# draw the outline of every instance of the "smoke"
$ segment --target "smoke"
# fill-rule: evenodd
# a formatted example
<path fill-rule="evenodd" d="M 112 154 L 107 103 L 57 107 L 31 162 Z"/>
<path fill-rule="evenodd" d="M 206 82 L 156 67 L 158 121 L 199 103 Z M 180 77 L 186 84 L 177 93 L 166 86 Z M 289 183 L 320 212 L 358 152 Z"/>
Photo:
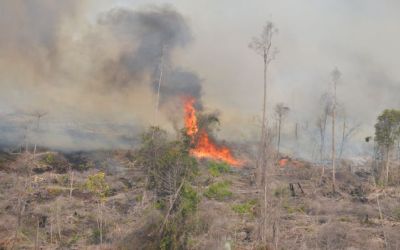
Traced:
<path fill-rule="evenodd" d="M 169 7 L 153 7 L 155 8 L 141 11 L 136 11 L 124 9 L 114 9 L 100 15 L 98 20 L 98 24 L 107 28 L 112 34 L 114 38 L 118 43 L 120 50 L 117 58 L 108 60 L 104 66 L 104 75 L 106 83 L 112 85 L 119 87 L 138 84 L 142 82 L 146 75 L 151 74 L 160 63 L 161 56 L 166 62 L 170 62 L 171 53 L 177 48 L 185 47 L 191 40 L 190 30 L 182 16 L 174 10 Z"/>
<path fill-rule="evenodd" d="M 100 15 L 98 20 L 98 24 L 107 28 L 112 34 L 114 39 L 118 41 L 120 50 L 117 58 L 108 60 L 104 64 L 102 72 L 104 83 L 115 88 L 123 88 L 143 84 L 144 79 L 151 77 L 153 84 L 153 91 L 157 93 L 161 74 L 162 72 L 160 92 L 161 104 L 185 96 L 191 96 L 200 100 L 202 91 L 200 77 L 195 73 L 175 66 L 171 59 L 175 50 L 185 48 L 192 40 L 192 35 L 190 29 L 182 15 L 177 12 L 169 6 L 155 7 L 138 11 L 123 9 L 114 9 Z"/>
<path fill-rule="evenodd" d="M 135 143 L 134 139 L 143 128 L 153 122 L 158 80 L 162 69 L 164 76 L 160 87 L 162 110 L 170 112 L 174 106 L 174 113 L 179 115 L 177 103 L 182 96 L 192 96 L 200 99 L 202 91 L 200 78 L 193 72 L 186 70 L 175 62 L 175 53 L 179 50 L 184 50 L 193 40 L 190 28 L 184 17 L 170 6 L 153 6 L 135 10 L 124 8 L 113 8 L 97 15 L 92 23 L 84 11 L 86 3 L 81 1 L 21 1 L 7 1 L 0 2 L 0 79 L 1 87 L 0 98 L 2 121 L 0 125 L 1 134 L 0 139 L 3 143 L 19 146 L 26 140 L 46 146 L 73 150 L 110 147 L 126 147 Z M 47 115 L 41 119 L 40 128 L 37 128 L 34 114 L 39 110 L 46 111 Z M 159 123 L 165 125 L 170 124 L 171 116 L 160 114 Z M 22 119 L 12 119 L 17 113 Z"/>
<path fill-rule="evenodd" d="M 60 41 L 60 24 L 67 18 L 72 18 L 77 15 L 84 1 L 75 0 L 67 1 L 35 0 L 28 1 L 20 0 L 5 0 L 0 2 L 0 55 L 3 59 L 7 59 L 8 63 L 19 64 L 25 70 L 30 70 L 38 75 L 49 73 L 57 63 Z"/>

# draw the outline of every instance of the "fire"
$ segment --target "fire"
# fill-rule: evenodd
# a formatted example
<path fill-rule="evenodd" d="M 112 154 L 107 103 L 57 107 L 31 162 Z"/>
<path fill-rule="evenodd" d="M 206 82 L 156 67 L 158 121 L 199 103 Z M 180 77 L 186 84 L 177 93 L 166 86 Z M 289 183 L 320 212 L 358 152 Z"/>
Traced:
<path fill-rule="evenodd" d="M 197 122 L 197 118 L 195 114 L 195 110 L 194 106 L 195 100 L 194 98 L 188 98 L 185 102 L 184 108 L 185 110 L 185 128 L 187 129 L 186 133 L 192 138 L 192 142 L 194 138 L 198 131 Z"/>
<path fill-rule="evenodd" d="M 286 158 L 282 158 L 284 159 L 279 160 L 279 166 L 281 167 L 285 167 L 287 165 L 288 161 L 288 159 Z"/>
<path fill-rule="evenodd" d="M 187 135 L 192 138 L 192 143 L 194 143 L 194 147 L 190 152 L 195 156 L 201 158 L 209 158 L 224 161 L 229 164 L 234 166 L 238 166 L 242 164 L 239 160 L 235 159 L 232 154 L 228 147 L 224 146 L 219 146 L 215 144 L 204 129 L 199 131 L 196 114 L 196 111 L 194 107 L 195 99 L 193 98 L 189 98 L 185 100 L 184 110 L 185 114 L 184 121 Z"/>

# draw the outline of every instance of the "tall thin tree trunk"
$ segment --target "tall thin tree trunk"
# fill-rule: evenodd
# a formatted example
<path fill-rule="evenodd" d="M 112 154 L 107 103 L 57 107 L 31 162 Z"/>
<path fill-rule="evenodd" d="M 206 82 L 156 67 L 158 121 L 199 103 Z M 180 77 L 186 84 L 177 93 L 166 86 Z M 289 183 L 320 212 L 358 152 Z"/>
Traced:
<path fill-rule="evenodd" d="M 257 166 L 256 166 L 258 173 L 258 181 L 259 185 L 263 185 L 262 181 L 263 177 L 263 172 L 262 168 L 264 167 L 264 160 L 263 158 L 265 153 L 266 127 L 266 110 L 267 88 L 267 56 L 265 52 L 264 54 L 264 59 L 263 90 L 263 100 L 262 113 L 261 130 L 261 134 L 260 143 L 258 151 L 257 161 L 256 162 Z"/>
<path fill-rule="evenodd" d="M 103 239 L 103 213 L 102 204 L 103 204 L 101 200 L 99 204 L 100 214 L 100 228 L 99 226 L 100 234 L 100 248 L 102 247 Z"/>
<path fill-rule="evenodd" d="M 281 127 L 282 117 L 279 117 L 278 124 L 278 134 L 277 149 L 277 155 L 279 156 L 280 151 L 280 147 L 281 133 Z"/>
<path fill-rule="evenodd" d="M 35 243 L 35 250 L 38 250 L 39 248 L 39 218 L 37 218 L 36 232 Z"/>
<path fill-rule="evenodd" d="M 61 234 L 61 229 L 60 216 L 59 212 L 60 214 L 59 200 L 57 200 L 56 203 L 56 223 L 59 240 L 60 242 L 62 241 Z"/>
<path fill-rule="evenodd" d="M 385 183 L 387 187 L 389 179 L 389 174 L 390 158 L 390 148 L 387 148 L 386 151 L 386 156 L 385 169 L 386 173 L 385 178 Z"/>
<path fill-rule="evenodd" d="M 164 61 L 164 47 L 162 47 L 160 66 L 160 72 L 158 84 L 157 89 L 157 96 L 155 109 L 154 118 L 154 125 L 157 125 L 158 114 L 159 110 L 160 94 L 161 85 L 163 78 L 163 71 L 164 65 L 163 67 Z"/>
<path fill-rule="evenodd" d="M 264 205 L 263 222 L 263 235 L 262 240 L 265 245 L 266 245 L 267 241 L 266 237 L 267 229 L 267 184 L 266 177 L 267 179 L 266 173 L 267 163 L 266 159 L 267 157 L 266 153 L 267 145 L 267 123 L 266 119 L 267 115 L 266 113 L 267 97 L 267 55 L 268 54 L 264 53 L 264 86 L 263 107 L 263 111 L 262 140 L 262 151 L 261 149 L 262 154 L 261 156 L 263 160 L 262 161 L 261 167 L 264 169 L 260 172 L 262 172 L 263 178 L 262 176 L 264 189 L 263 190 Z"/>
<path fill-rule="evenodd" d="M 332 190 L 334 194 L 335 192 L 336 185 L 335 174 L 336 154 L 335 135 L 335 128 L 336 110 L 336 82 L 334 82 L 334 98 L 333 102 L 332 119 Z"/>
<path fill-rule="evenodd" d="M 338 160 L 339 158 L 339 161 L 342 157 L 343 152 L 346 138 L 346 120 L 345 118 L 343 122 L 342 135 L 341 143 L 340 147 Z"/>
<path fill-rule="evenodd" d="M 74 174 L 72 170 L 69 171 L 71 171 L 70 178 L 70 188 L 69 197 L 71 200 L 72 196 L 73 188 Z"/>

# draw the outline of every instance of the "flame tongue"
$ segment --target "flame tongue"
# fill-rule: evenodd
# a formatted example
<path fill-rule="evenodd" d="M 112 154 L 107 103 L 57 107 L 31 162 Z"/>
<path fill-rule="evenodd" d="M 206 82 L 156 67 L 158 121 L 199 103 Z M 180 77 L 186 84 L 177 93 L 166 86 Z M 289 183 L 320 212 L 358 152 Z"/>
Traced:
<path fill-rule="evenodd" d="M 232 165 L 237 166 L 241 165 L 241 162 L 233 157 L 231 152 L 228 147 L 224 146 L 219 146 L 214 143 L 204 129 L 199 131 L 197 122 L 196 111 L 194 107 L 195 99 L 193 98 L 189 98 L 185 100 L 184 110 L 185 108 L 185 122 L 186 132 L 189 137 L 191 137 L 192 141 L 195 145 L 191 152 L 195 156 L 201 158 L 209 158 L 224 161 Z M 195 144 L 195 136 L 197 137 L 197 141 Z"/>
<path fill-rule="evenodd" d="M 185 113 L 185 126 L 187 135 L 189 135 L 192 139 L 193 142 L 194 137 L 197 133 L 198 131 L 197 122 L 197 118 L 195 114 L 195 110 L 194 106 L 195 100 L 194 98 L 188 98 L 185 102 L 185 107 L 184 105 Z"/>

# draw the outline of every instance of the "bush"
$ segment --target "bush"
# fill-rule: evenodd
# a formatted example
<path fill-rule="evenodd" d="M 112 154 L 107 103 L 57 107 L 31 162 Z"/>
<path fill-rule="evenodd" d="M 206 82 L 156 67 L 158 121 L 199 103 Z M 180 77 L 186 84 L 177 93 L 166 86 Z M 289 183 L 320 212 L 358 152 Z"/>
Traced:
<path fill-rule="evenodd" d="M 104 200 L 110 194 L 110 190 L 109 186 L 105 180 L 105 173 L 103 172 L 99 172 L 99 173 L 89 176 L 85 184 L 85 188 L 86 187 L 88 191 L 95 194 L 100 200 Z"/>
<path fill-rule="evenodd" d="M 229 165 L 225 163 L 221 162 L 210 162 L 208 166 L 208 170 L 210 174 L 214 177 L 220 176 L 223 173 L 229 173 L 231 170 Z"/>
<path fill-rule="evenodd" d="M 195 190 L 189 185 L 185 185 L 182 192 L 181 197 L 181 205 L 182 215 L 185 216 L 196 211 L 198 203 L 200 202 L 200 198 Z"/>
<path fill-rule="evenodd" d="M 207 188 L 204 194 L 204 196 L 205 196 L 210 199 L 223 200 L 232 196 L 232 192 L 229 190 L 230 184 L 230 182 L 226 181 L 222 182 L 220 182 L 213 184 Z"/>
<path fill-rule="evenodd" d="M 257 202 L 256 200 L 252 200 L 247 202 L 246 203 L 233 205 L 232 208 L 233 211 L 241 215 L 246 215 L 244 214 L 253 215 L 253 211 L 255 206 L 256 206 Z"/>
<path fill-rule="evenodd" d="M 42 160 L 42 162 L 48 165 L 53 165 L 55 162 L 55 155 L 51 153 L 48 153 Z"/>
<path fill-rule="evenodd" d="M 194 177 L 197 170 L 197 160 L 191 156 L 189 152 L 189 145 L 184 136 L 179 140 L 169 141 L 166 132 L 156 127 L 153 127 L 143 135 L 142 147 L 135 153 L 139 164 L 145 167 L 146 176 L 148 179 L 147 184 L 147 188 L 155 191 L 156 195 L 159 197 L 166 197 L 174 194 L 177 189 L 180 185 L 184 178 L 189 181 Z"/>

